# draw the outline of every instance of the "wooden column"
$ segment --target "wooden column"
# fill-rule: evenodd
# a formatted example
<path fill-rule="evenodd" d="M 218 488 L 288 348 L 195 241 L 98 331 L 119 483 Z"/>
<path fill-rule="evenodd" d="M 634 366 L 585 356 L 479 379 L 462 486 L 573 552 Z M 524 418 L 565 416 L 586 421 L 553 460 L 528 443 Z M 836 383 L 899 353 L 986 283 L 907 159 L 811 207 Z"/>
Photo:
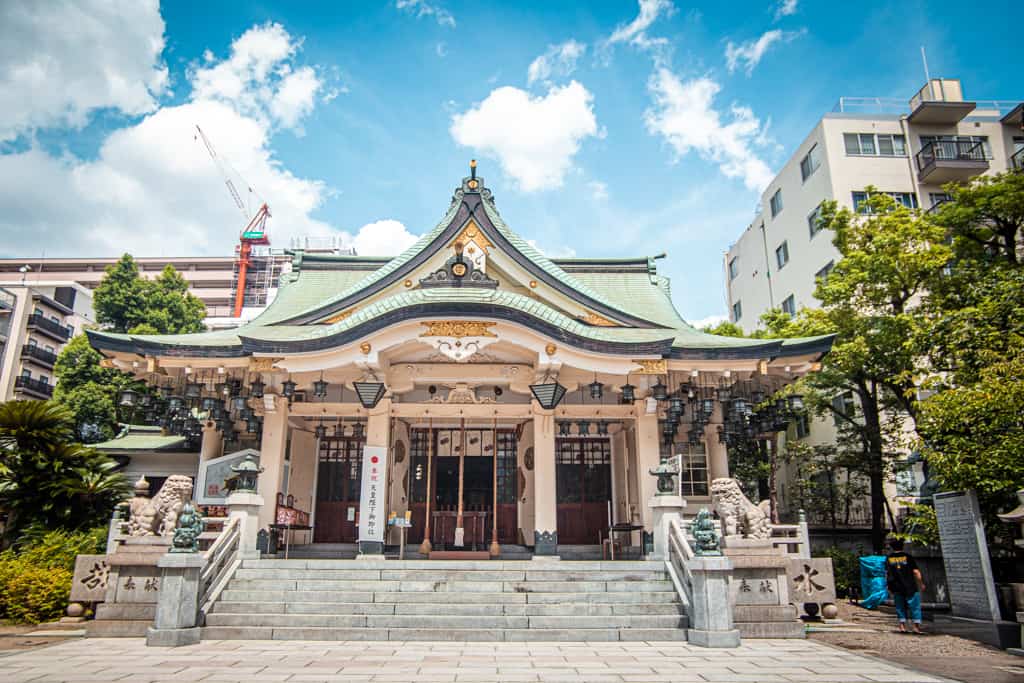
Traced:
<path fill-rule="evenodd" d="M 492 540 L 489 551 L 491 557 L 499 557 L 501 550 L 498 538 L 498 460 L 497 418 L 495 417 L 492 424 L 492 450 L 493 464 L 492 468 L 493 482 Z"/>
<path fill-rule="evenodd" d="M 433 495 L 431 475 L 431 465 L 433 453 L 433 446 L 434 436 L 432 424 L 432 418 L 429 419 L 428 426 L 428 433 L 427 438 L 428 444 L 425 489 L 425 507 L 424 538 L 421 544 L 419 552 L 424 555 L 429 555 L 432 549 L 432 544 L 430 540 L 431 528 L 431 506 Z"/>
<path fill-rule="evenodd" d="M 535 514 L 534 549 L 536 555 L 557 556 L 557 499 L 555 448 L 555 426 L 554 411 L 541 409 L 539 404 L 532 400 L 534 432 L 534 458 L 535 462 L 534 475 Z"/>
<path fill-rule="evenodd" d="M 462 417 L 460 427 L 460 447 L 458 481 L 458 497 L 454 546 L 464 546 L 464 477 L 466 442 L 465 419 Z"/>
<path fill-rule="evenodd" d="M 660 434 L 657 413 L 646 413 L 646 399 L 636 401 L 637 418 L 636 423 L 635 438 L 637 461 L 637 478 L 639 499 L 637 503 L 641 513 L 645 530 L 652 531 L 653 527 L 653 517 L 648 503 L 656 495 L 656 477 L 650 474 L 650 469 L 657 467 L 660 462 Z"/>
<path fill-rule="evenodd" d="M 287 398 L 275 396 L 274 411 L 265 413 L 261 443 L 260 466 L 263 470 L 258 479 L 258 492 L 264 502 L 259 514 L 259 529 L 265 529 L 275 522 L 276 506 L 276 497 L 282 481 L 287 444 L 289 404 Z"/>

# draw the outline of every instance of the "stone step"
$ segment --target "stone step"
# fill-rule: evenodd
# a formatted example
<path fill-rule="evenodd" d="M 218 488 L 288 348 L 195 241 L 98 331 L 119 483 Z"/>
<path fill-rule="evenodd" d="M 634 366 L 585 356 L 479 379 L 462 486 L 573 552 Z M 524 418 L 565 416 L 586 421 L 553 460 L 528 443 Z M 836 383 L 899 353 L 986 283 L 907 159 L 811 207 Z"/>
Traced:
<path fill-rule="evenodd" d="M 579 593 L 575 592 L 510 592 L 490 593 L 424 592 L 322 591 L 277 591 L 258 589 L 239 589 L 231 585 L 221 593 L 220 602 L 227 602 L 365 603 L 428 603 L 457 604 L 461 603 L 484 604 L 552 604 L 575 603 L 610 604 L 677 603 L 679 598 L 674 591 L 600 592 Z"/>
<path fill-rule="evenodd" d="M 779 622 L 743 622 L 735 623 L 735 627 L 739 630 L 742 638 L 758 639 L 765 638 L 789 638 L 802 639 L 807 637 L 804 624 L 798 621 Z"/>
<path fill-rule="evenodd" d="M 235 578 L 239 580 L 322 580 L 425 581 L 478 581 L 485 582 L 546 581 L 577 582 L 610 581 L 620 582 L 665 580 L 667 576 L 664 569 L 613 570 L 570 570 L 558 571 L 500 570 L 412 569 L 390 570 L 348 569 L 250 568 L 243 567 L 237 570 Z"/>
<path fill-rule="evenodd" d="M 319 614 L 250 614 L 213 613 L 206 616 L 206 626 L 301 627 L 357 628 L 416 628 L 444 630 L 449 629 L 614 629 L 637 628 L 686 628 L 686 618 L 679 615 L 557 616 L 465 616 L 441 615 L 357 615 Z"/>
<path fill-rule="evenodd" d="M 403 570 L 418 569 L 441 570 L 478 570 L 493 571 L 500 570 L 523 571 L 616 571 L 655 570 L 665 571 L 664 561 L 646 560 L 592 561 L 552 560 L 499 560 L 461 561 L 429 560 L 354 560 L 332 559 L 253 559 L 243 561 L 242 569 L 278 569 L 387 570 Z"/>
<path fill-rule="evenodd" d="M 351 629 L 320 627 L 263 627 L 207 626 L 202 629 L 202 639 L 207 640 L 255 640 L 374 641 L 393 641 L 436 640 L 473 642 L 533 641 L 685 641 L 687 636 L 686 630 L 677 628 L 627 629 L 602 628 L 596 629 L 474 629 L 356 628 Z"/>
<path fill-rule="evenodd" d="M 241 602 L 219 601 L 213 607 L 212 613 L 249 614 L 313 614 L 346 615 L 439 615 L 472 616 L 589 616 L 624 615 L 683 615 L 685 611 L 681 603 L 673 602 L 626 604 L 570 603 L 552 604 L 454 604 L 445 602 L 431 603 L 387 603 L 273 602 L 261 601 Z"/>
<path fill-rule="evenodd" d="M 450 580 L 398 581 L 375 580 L 287 579 L 232 579 L 230 589 L 252 591 L 327 591 L 350 592 L 440 592 L 451 593 L 496 592 L 532 593 L 537 592 L 637 592 L 670 591 L 674 586 L 668 579 L 644 581 L 472 581 Z"/>

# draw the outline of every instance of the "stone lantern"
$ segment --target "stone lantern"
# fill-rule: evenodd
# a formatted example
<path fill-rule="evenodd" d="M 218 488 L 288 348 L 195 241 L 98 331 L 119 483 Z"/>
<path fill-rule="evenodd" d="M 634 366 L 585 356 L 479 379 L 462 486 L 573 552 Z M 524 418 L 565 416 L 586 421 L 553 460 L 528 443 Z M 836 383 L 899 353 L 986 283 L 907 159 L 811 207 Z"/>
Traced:
<path fill-rule="evenodd" d="M 263 472 L 263 468 L 259 468 L 252 455 L 247 455 L 245 460 L 237 465 L 233 465 L 230 469 L 236 474 L 235 479 L 235 484 L 233 490 L 239 492 L 255 492 L 257 488 L 258 475 Z"/>
<path fill-rule="evenodd" d="M 1015 509 L 1007 513 L 997 515 L 1001 521 L 1009 523 L 1015 523 L 1020 525 L 1022 538 L 1015 540 L 1015 545 L 1024 549 L 1024 490 L 1019 490 L 1017 493 L 1019 504 Z"/>

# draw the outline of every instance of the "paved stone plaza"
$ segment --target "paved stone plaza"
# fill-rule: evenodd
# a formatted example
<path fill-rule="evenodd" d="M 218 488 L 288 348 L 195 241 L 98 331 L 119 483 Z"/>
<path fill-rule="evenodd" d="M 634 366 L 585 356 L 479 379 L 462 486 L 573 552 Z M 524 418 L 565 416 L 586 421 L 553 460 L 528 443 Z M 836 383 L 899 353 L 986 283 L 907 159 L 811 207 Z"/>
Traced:
<path fill-rule="evenodd" d="M 814 642 L 789 640 L 748 641 L 738 649 L 712 650 L 681 643 L 551 643 L 341 642 L 205 641 L 198 645 L 173 649 L 147 648 L 143 639 L 79 639 L 61 644 L 0 658 L 0 680 L 9 683 L 76 681 L 130 681 L 134 683 L 205 681 L 391 681 L 403 683 L 414 681 L 570 681 L 584 683 L 661 681 L 682 683 L 694 681 L 825 682 L 859 682 L 932 683 L 946 680 Z"/>

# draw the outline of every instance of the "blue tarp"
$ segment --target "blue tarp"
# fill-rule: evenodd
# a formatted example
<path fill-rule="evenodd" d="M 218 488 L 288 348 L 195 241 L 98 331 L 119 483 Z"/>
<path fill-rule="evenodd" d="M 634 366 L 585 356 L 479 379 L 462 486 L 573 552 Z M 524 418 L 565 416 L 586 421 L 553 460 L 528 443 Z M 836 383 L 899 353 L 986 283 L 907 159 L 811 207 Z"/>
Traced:
<path fill-rule="evenodd" d="M 885 556 L 866 556 L 859 558 L 860 565 L 861 589 L 862 598 L 859 604 L 864 608 L 873 609 L 888 597 Z"/>

